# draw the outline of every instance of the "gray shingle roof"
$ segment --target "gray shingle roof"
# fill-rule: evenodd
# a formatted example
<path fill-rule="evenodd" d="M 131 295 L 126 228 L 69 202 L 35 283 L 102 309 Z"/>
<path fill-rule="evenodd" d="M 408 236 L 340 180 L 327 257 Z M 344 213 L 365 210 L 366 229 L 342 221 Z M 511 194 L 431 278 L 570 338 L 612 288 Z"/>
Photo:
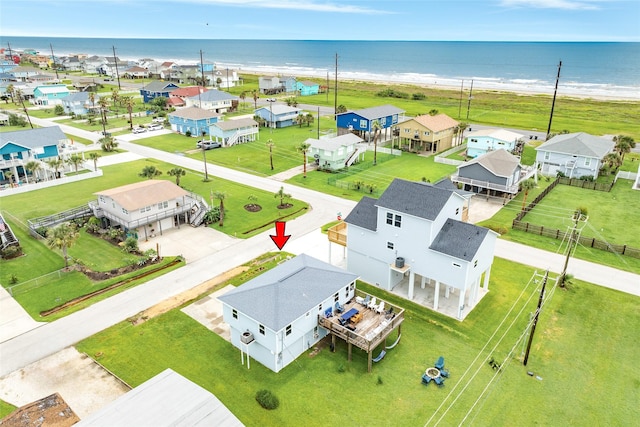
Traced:
<path fill-rule="evenodd" d="M 583 132 L 577 133 L 557 135 L 536 148 L 537 151 L 560 153 L 593 158 L 602 159 L 605 155 L 613 150 L 615 143 L 611 140 L 606 138 L 594 136 Z"/>
<path fill-rule="evenodd" d="M 11 142 L 31 149 L 48 146 L 57 145 L 59 141 L 68 139 L 58 126 L 51 126 L 53 127 L 48 127 L 0 133 L 0 148 Z"/>
<path fill-rule="evenodd" d="M 403 213 L 430 220 L 434 220 L 438 215 L 449 199 L 454 195 L 454 191 L 436 187 L 426 183 L 408 181 L 396 178 L 384 192 L 378 200 L 377 206 Z"/>
<path fill-rule="evenodd" d="M 489 231 L 488 229 L 453 219 L 448 219 L 445 223 L 430 246 L 430 249 L 468 262 L 472 261 L 479 249 Z"/>
<path fill-rule="evenodd" d="M 213 89 L 197 95 L 190 97 L 191 100 L 199 100 L 203 102 L 219 101 L 232 100 L 237 100 L 240 98 L 225 92 Z"/>
<path fill-rule="evenodd" d="M 89 93 L 87 92 L 76 92 L 68 95 L 62 98 L 63 101 L 74 102 L 78 101 L 85 102 L 89 100 Z"/>
<path fill-rule="evenodd" d="M 312 309 L 316 312 L 319 304 L 357 279 L 358 276 L 307 255 L 302 254 L 272 269 L 219 297 L 222 302 L 247 315 L 256 321 L 274 331 L 279 331 Z"/>
<path fill-rule="evenodd" d="M 362 143 L 364 140 L 360 137 L 352 133 L 348 133 L 332 138 L 320 139 L 308 138 L 305 142 L 310 144 L 311 147 L 325 150 L 334 151 L 341 147 L 354 145 L 358 143 Z"/>
<path fill-rule="evenodd" d="M 176 86 L 173 83 L 154 80 L 146 85 L 147 86 L 144 86 L 142 90 L 150 92 L 169 92 L 175 89 L 174 87 L 169 87 L 172 86 Z"/>
<path fill-rule="evenodd" d="M 452 191 L 461 196 L 467 199 L 471 198 L 475 193 L 468 191 L 460 189 L 448 178 L 443 178 L 432 185 L 435 187 Z"/>
<path fill-rule="evenodd" d="M 515 156 L 503 149 L 498 149 L 500 150 L 491 151 L 479 156 L 468 162 L 458 166 L 458 170 L 477 163 L 497 177 L 508 177 L 513 175 L 520 163 L 519 159 Z"/>
<path fill-rule="evenodd" d="M 391 105 L 384 105 L 358 110 L 350 112 L 359 115 L 369 120 L 373 120 L 397 114 L 405 113 L 403 112 L 405 111 Z"/>
<path fill-rule="evenodd" d="M 361 199 L 344 220 L 348 224 L 352 224 L 375 232 L 377 228 L 377 199 L 371 198 L 366 196 Z"/>
<path fill-rule="evenodd" d="M 208 119 L 222 116 L 221 114 L 194 106 L 191 107 L 183 108 L 169 114 L 169 117 L 177 117 L 185 119 L 197 120 Z"/>

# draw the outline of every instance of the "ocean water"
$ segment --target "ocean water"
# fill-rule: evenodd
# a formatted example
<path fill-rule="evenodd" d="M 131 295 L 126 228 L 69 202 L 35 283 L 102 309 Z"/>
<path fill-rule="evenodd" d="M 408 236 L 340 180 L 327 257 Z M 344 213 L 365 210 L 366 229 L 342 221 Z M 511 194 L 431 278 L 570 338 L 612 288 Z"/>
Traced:
<path fill-rule="evenodd" d="M 337 58 L 338 78 L 411 83 L 469 88 L 472 79 L 475 88 L 518 91 L 538 93 L 553 93 L 559 62 L 562 61 L 559 89 L 560 94 L 571 95 L 604 96 L 622 99 L 640 99 L 640 43 L 580 42 L 510 42 L 342 41 L 142 39 L 8 37 L 0 36 L 0 46 L 6 49 L 9 42 L 13 49 L 33 48 L 44 54 L 49 53 L 51 43 L 57 56 L 75 53 L 81 53 L 113 56 L 113 46 L 121 59 L 136 60 L 145 58 L 182 63 L 199 63 L 201 49 L 205 61 L 215 62 L 220 68 L 231 68 L 260 73 L 273 73 L 334 78 Z"/>

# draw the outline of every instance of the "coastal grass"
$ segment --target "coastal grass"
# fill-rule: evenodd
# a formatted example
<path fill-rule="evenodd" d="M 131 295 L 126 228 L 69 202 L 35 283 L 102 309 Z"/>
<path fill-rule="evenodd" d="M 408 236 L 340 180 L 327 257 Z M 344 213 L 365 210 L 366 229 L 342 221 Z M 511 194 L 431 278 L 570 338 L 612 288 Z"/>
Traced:
<path fill-rule="evenodd" d="M 128 322 L 122 322 L 79 343 L 77 348 L 93 357 L 132 386 L 136 386 L 167 368 L 171 368 L 212 392 L 247 426 L 316 424 L 318 420 L 333 425 L 360 423 L 362 414 L 353 408 L 370 408 L 372 396 L 378 403 L 375 408 L 376 423 L 382 425 L 424 425 L 443 416 L 443 425 L 458 425 L 479 400 L 480 404 L 470 413 L 478 425 L 510 425 L 515 420 L 527 420 L 525 424 L 631 425 L 640 415 L 636 402 L 640 367 L 634 360 L 640 344 L 634 338 L 640 322 L 635 314 L 640 308 L 640 302 L 621 293 L 578 281 L 565 290 L 550 290 L 538 327 L 528 366 L 521 366 L 522 337 L 537 298 L 538 287 L 530 284 L 532 269 L 501 259 L 496 259 L 492 271 L 490 291 L 462 323 L 363 283 L 358 283 L 358 288 L 406 309 L 401 340 L 368 375 L 366 353 L 354 348 L 352 362 L 347 361 L 347 345 L 338 339 L 335 353 L 330 352 L 326 342 L 315 352 L 313 347 L 277 374 L 253 361 L 250 371 L 240 363 L 237 348 L 177 309 L 135 326 Z M 442 388 L 421 385 L 421 374 L 442 355 L 451 376 Z M 280 400 L 280 408 L 266 412 L 254 400 L 255 392 L 268 387 Z M 491 356 L 504 366 L 500 372 L 493 371 L 486 362 Z M 569 405 L 559 396 L 569 396 L 579 401 L 580 405 Z M 336 398 L 335 389 L 343 393 L 349 388 L 348 398 Z M 616 378 L 620 387 L 612 388 L 606 378 Z M 590 328 L 583 327 L 586 317 L 592 320 Z M 541 378 L 527 376 L 529 369 Z M 481 395 L 487 385 L 489 393 Z"/>

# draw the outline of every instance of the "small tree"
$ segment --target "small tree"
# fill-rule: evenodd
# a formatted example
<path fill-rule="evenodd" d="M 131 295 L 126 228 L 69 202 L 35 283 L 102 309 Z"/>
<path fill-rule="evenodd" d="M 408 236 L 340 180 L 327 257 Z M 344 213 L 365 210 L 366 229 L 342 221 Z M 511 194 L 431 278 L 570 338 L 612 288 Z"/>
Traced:
<path fill-rule="evenodd" d="M 64 107 L 61 105 L 56 105 L 54 109 L 54 114 L 58 116 L 59 116 L 63 115 L 65 111 L 64 112 Z"/>
<path fill-rule="evenodd" d="M 273 161 L 273 155 L 272 150 L 275 145 L 272 139 L 269 139 L 266 144 L 269 148 L 270 160 L 270 166 L 271 170 L 274 170 Z"/>
<path fill-rule="evenodd" d="M 530 190 L 536 187 L 536 183 L 534 179 L 530 178 L 528 178 L 520 184 L 521 186 L 521 191 L 524 191 L 523 201 L 521 210 L 524 210 L 526 203 L 527 197 Z"/>
<path fill-rule="evenodd" d="M 132 116 L 133 110 L 135 106 L 135 99 L 131 96 L 127 96 L 122 98 L 122 101 L 129 115 L 130 129 L 131 131 L 133 128 L 133 121 Z"/>
<path fill-rule="evenodd" d="M 49 229 L 47 232 L 46 240 L 49 247 L 62 250 L 63 255 L 65 262 L 65 268 L 68 268 L 68 257 L 67 250 L 76 242 L 80 235 L 74 224 L 67 222 L 68 223 L 63 223 L 54 228 Z"/>
<path fill-rule="evenodd" d="M 102 156 L 97 152 L 90 152 L 88 156 L 89 156 L 89 159 L 93 161 L 94 167 L 94 171 L 97 171 L 97 163 L 98 159 Z"/>
<path fill-rule="evenodd" d="M 216 191 L 213 195 L 214 198 L 219 201 L 219 226 L 223 227 L 224 218 L 225 214 L 224 201 L 227 197 L 227 194 L 224 192 Z"/>
<path fill-rule="evenodd" d="M 140 177 L 143 177 L 148 179 L 152 179 L 162 174 L 162 172 L 152 165 L 148 165 L 150 166 L 145 166 L 141 172 L 139 174 Z"/>
<path fill-rule="evenodd" d="M 106 152 L 110 152 L 115 151 L 119 144 L 118 143 L 113 137 L 109 136 L 105 136 L 98 141 L 101 145 L 101 149 Z"/>
<path fill-rule="evenodd" d="M 310 143 L 302 142 L 301 144 L 297 146 L 297 151 L 301 152 L 303 155 L 303 168 L 304 178 L 306 178 L 307 166 L 307 153 L 310 147 Z"/>
<path fill-rule="evenodd" d="M 279 206 L 281 207 L 285 205 L 284 201 L 292 197 L 291 195 L 284 192 L 284 188 L 282 185 L 279 190 L 274 195 L 275 198 L 279 198 L 280 199 L 280 203 Z"/>
<path fill-rule="evenodd" d="M 134 253 L 139 252 L 138 241 L 135 237 L 131 236 L 130 236 L 125 239 L 125 240 L 122 247 L 123 251 L 129 253 Z"/>
<path fill-rule="evenodd" d="M 175 167 L 166 173 L 170 176 L 175 177 L 176 183 L 176 185 L 180 186 L 180 179 L 181 177 L 186 175 L 186 171 L 183 169 L 179 167 Z"/>

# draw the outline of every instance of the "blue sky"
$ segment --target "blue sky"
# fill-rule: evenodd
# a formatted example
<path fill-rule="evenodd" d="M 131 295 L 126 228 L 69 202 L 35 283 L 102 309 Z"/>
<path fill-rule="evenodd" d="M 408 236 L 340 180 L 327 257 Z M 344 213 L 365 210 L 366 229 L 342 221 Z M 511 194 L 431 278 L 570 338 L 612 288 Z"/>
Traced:
<path fill-rule="evenodd" d="M 360 40 L 457 40 L 542 41 L 640 41 L 640 0 L 350 0 L 81 0 L 0 0 L 0 36 L 117 37 L 232 39 Z"/>

